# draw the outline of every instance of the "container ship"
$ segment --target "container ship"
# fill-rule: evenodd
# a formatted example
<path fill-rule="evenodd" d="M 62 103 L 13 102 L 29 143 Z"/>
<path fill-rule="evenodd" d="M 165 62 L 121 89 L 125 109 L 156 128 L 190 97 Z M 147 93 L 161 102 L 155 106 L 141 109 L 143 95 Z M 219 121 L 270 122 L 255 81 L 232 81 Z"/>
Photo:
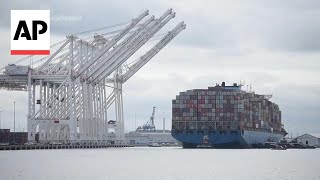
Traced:
<path fill-rule="evenodd" d="M 235 83 L 231 86 L 226 86 L 224 81 L 221 85 L 217 84 L 213 87 L 208 87 L 208 89 L 198 89 L 188 90 L 184 92 L 180 92 L 172 102 L 172 129 L 171 133 L 174 138 L 181 142 L 184 148 L 194 148 L 202 146 L 216 148 L 246 148 L 261 147 L 265 146 L 269 143 L 277 143 L 281 138 L 287 134 L 281 122 L 281 112 L 278 105 L 270 101 L 271 95 L 258 95 L 251 91 L 245 91 L 241 89 L 242 85 Z"/>

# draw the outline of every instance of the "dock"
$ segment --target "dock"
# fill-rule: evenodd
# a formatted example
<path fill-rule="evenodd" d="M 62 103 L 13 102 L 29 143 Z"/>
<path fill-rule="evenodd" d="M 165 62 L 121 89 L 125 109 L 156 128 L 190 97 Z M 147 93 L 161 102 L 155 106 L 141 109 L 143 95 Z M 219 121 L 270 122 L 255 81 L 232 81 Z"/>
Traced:
<path fill-rule="evenodd" d="M 0 146 L 0 151 L 5 150 L 32 150 L 51 149 L 94 149 L 111 148 L 117 148 L 130 147 L 134 147 L 131 145 L 117 145 L 113 144 L 109 145 L 69 145 L 51 144 L 37 144 L 33 145 L 10 145 Z"/>

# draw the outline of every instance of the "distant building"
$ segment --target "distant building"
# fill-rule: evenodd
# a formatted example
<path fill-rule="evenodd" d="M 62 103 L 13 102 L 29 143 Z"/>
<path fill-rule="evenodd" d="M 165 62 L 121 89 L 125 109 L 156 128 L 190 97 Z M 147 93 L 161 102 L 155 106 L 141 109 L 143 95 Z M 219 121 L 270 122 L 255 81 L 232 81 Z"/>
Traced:
<path fill-rule="evenodd" d="M 156 130 L 155 131 L 145 132 L 135 132 L 125 133 L 125 143 L 128 144 L 138 146 L 145 146 L 152 143 L 157 142 L 155 143 L 170 145 L 174 145 L 178 144 L 178 141 L 174 139 L 171 135 L 170 131 L 164 131 L 166 132 Z M 115 142 L 116 138 L 114 133 L 109 133 L 109 135 L 108 135 L 111 142 Z"/>
<path fill-rule="evenodd" d="M 318 147 L 320 147 L 320 134 L 312 134 L 310 135 L 314 136 L 318 138 Z"/>
<path fill-rule="evenodd" d="M 299 136 L 294 139 L 295 140 L 299 143 L 303 143 L 301 144 L 315 146 L 319 147 L 320 143 L 319 142 L 319 138 L 313 135 L 308 134 L 304 134 L 300 136 Z"/>

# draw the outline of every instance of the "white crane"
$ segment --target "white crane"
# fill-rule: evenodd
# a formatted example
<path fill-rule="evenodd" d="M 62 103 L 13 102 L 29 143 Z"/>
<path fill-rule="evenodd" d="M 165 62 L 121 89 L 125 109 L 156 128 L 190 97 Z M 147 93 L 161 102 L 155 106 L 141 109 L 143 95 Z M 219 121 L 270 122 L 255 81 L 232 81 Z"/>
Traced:
<path fill-rule="evenodd" d="M 27 118 L 28 132 L 28 141 L 34 141 L 37 128 L 39 131 L 39 139 L 42 141 L 67 141 L 72 143 L 76 142 L 105 143 L 108 139 L 108 130 L 107 126 L 108 115 L 107 111 L 114 103 L 116 116 L 116 139 L 119 144 L 124 143 L 124 132 L 123 101 L 122 94 L 123 84 L 128 80 L 153 57 L 187 26 L 182 22 L 169 32 L 153 47 L 138 59 L 135 63 L 128 67 L 126 71 L 122 71 L 122 66 L 145 44 L 159 32 L 171 19 L 175 17 L 175 13 L 170 8 L 161 17 L 149 16 L 149 10 L 143 11 L 139 16 L 131 20 L 124 28 L 110 32 L 97 34 L 96 30 L 88 31 L 74 35 L 67 36 L 67 39 L 56 44 L 51 47 L 58 47 L 52 55 L 39 59 L 34 62 L 34 68 L 28 67 L 25 73 L 16 73 L 20 67 L 13 64 L 13 73 L 8 73 L 11 68 L 6 67 L 5 75 L 0 75 L 0 88 L 4 89 L 19 90 L 28 90 L 28 114 Z M 82 38 L 80 36 L 89 33 L 95 33 L 94 36 Z M 108 93 L 107 87 L 113 87 L 112 91 Z M 99 28 L 98 32 L 105 28 Z M 32 57 L 28 57 L 23 59 L 24 60 Z M 110 38 L 109 34 L 113 34 Z"/>
<path fill-rule="evenodd" d="M 150 121 L 146 121 L 148 122 L 146 123 L 142 126 L 143 127 L 139 126 L 136 131 L 154 131 L 156 130 L 154 122 L 155 115 L 155 111 L 156 107 L 153 107 L 152 115 L 151 116 L 149 120 Z"/>

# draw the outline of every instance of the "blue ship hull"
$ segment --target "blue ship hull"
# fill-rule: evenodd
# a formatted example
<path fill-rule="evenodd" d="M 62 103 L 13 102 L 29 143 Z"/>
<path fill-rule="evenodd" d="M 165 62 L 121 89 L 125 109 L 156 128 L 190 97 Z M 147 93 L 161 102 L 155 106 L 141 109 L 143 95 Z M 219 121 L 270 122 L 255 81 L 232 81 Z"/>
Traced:
<path fill-rule="evenodd" d="M 282 133 L 275 133 L 256 131 L 245 130 L 227 131 L 216 131 L 196 130 L 192 130 L 178 131 L 172 130 L 171 135 L 176 139 L 182 143 L 184 148 L 195 148 L 202 145 L 210 146 L 214 148 L 250 148 L 262 145 L 269 141 L 278 142 L 286 134 Z M 204 143 L 204 137 L 208 137 L 207 142 Z"/>

